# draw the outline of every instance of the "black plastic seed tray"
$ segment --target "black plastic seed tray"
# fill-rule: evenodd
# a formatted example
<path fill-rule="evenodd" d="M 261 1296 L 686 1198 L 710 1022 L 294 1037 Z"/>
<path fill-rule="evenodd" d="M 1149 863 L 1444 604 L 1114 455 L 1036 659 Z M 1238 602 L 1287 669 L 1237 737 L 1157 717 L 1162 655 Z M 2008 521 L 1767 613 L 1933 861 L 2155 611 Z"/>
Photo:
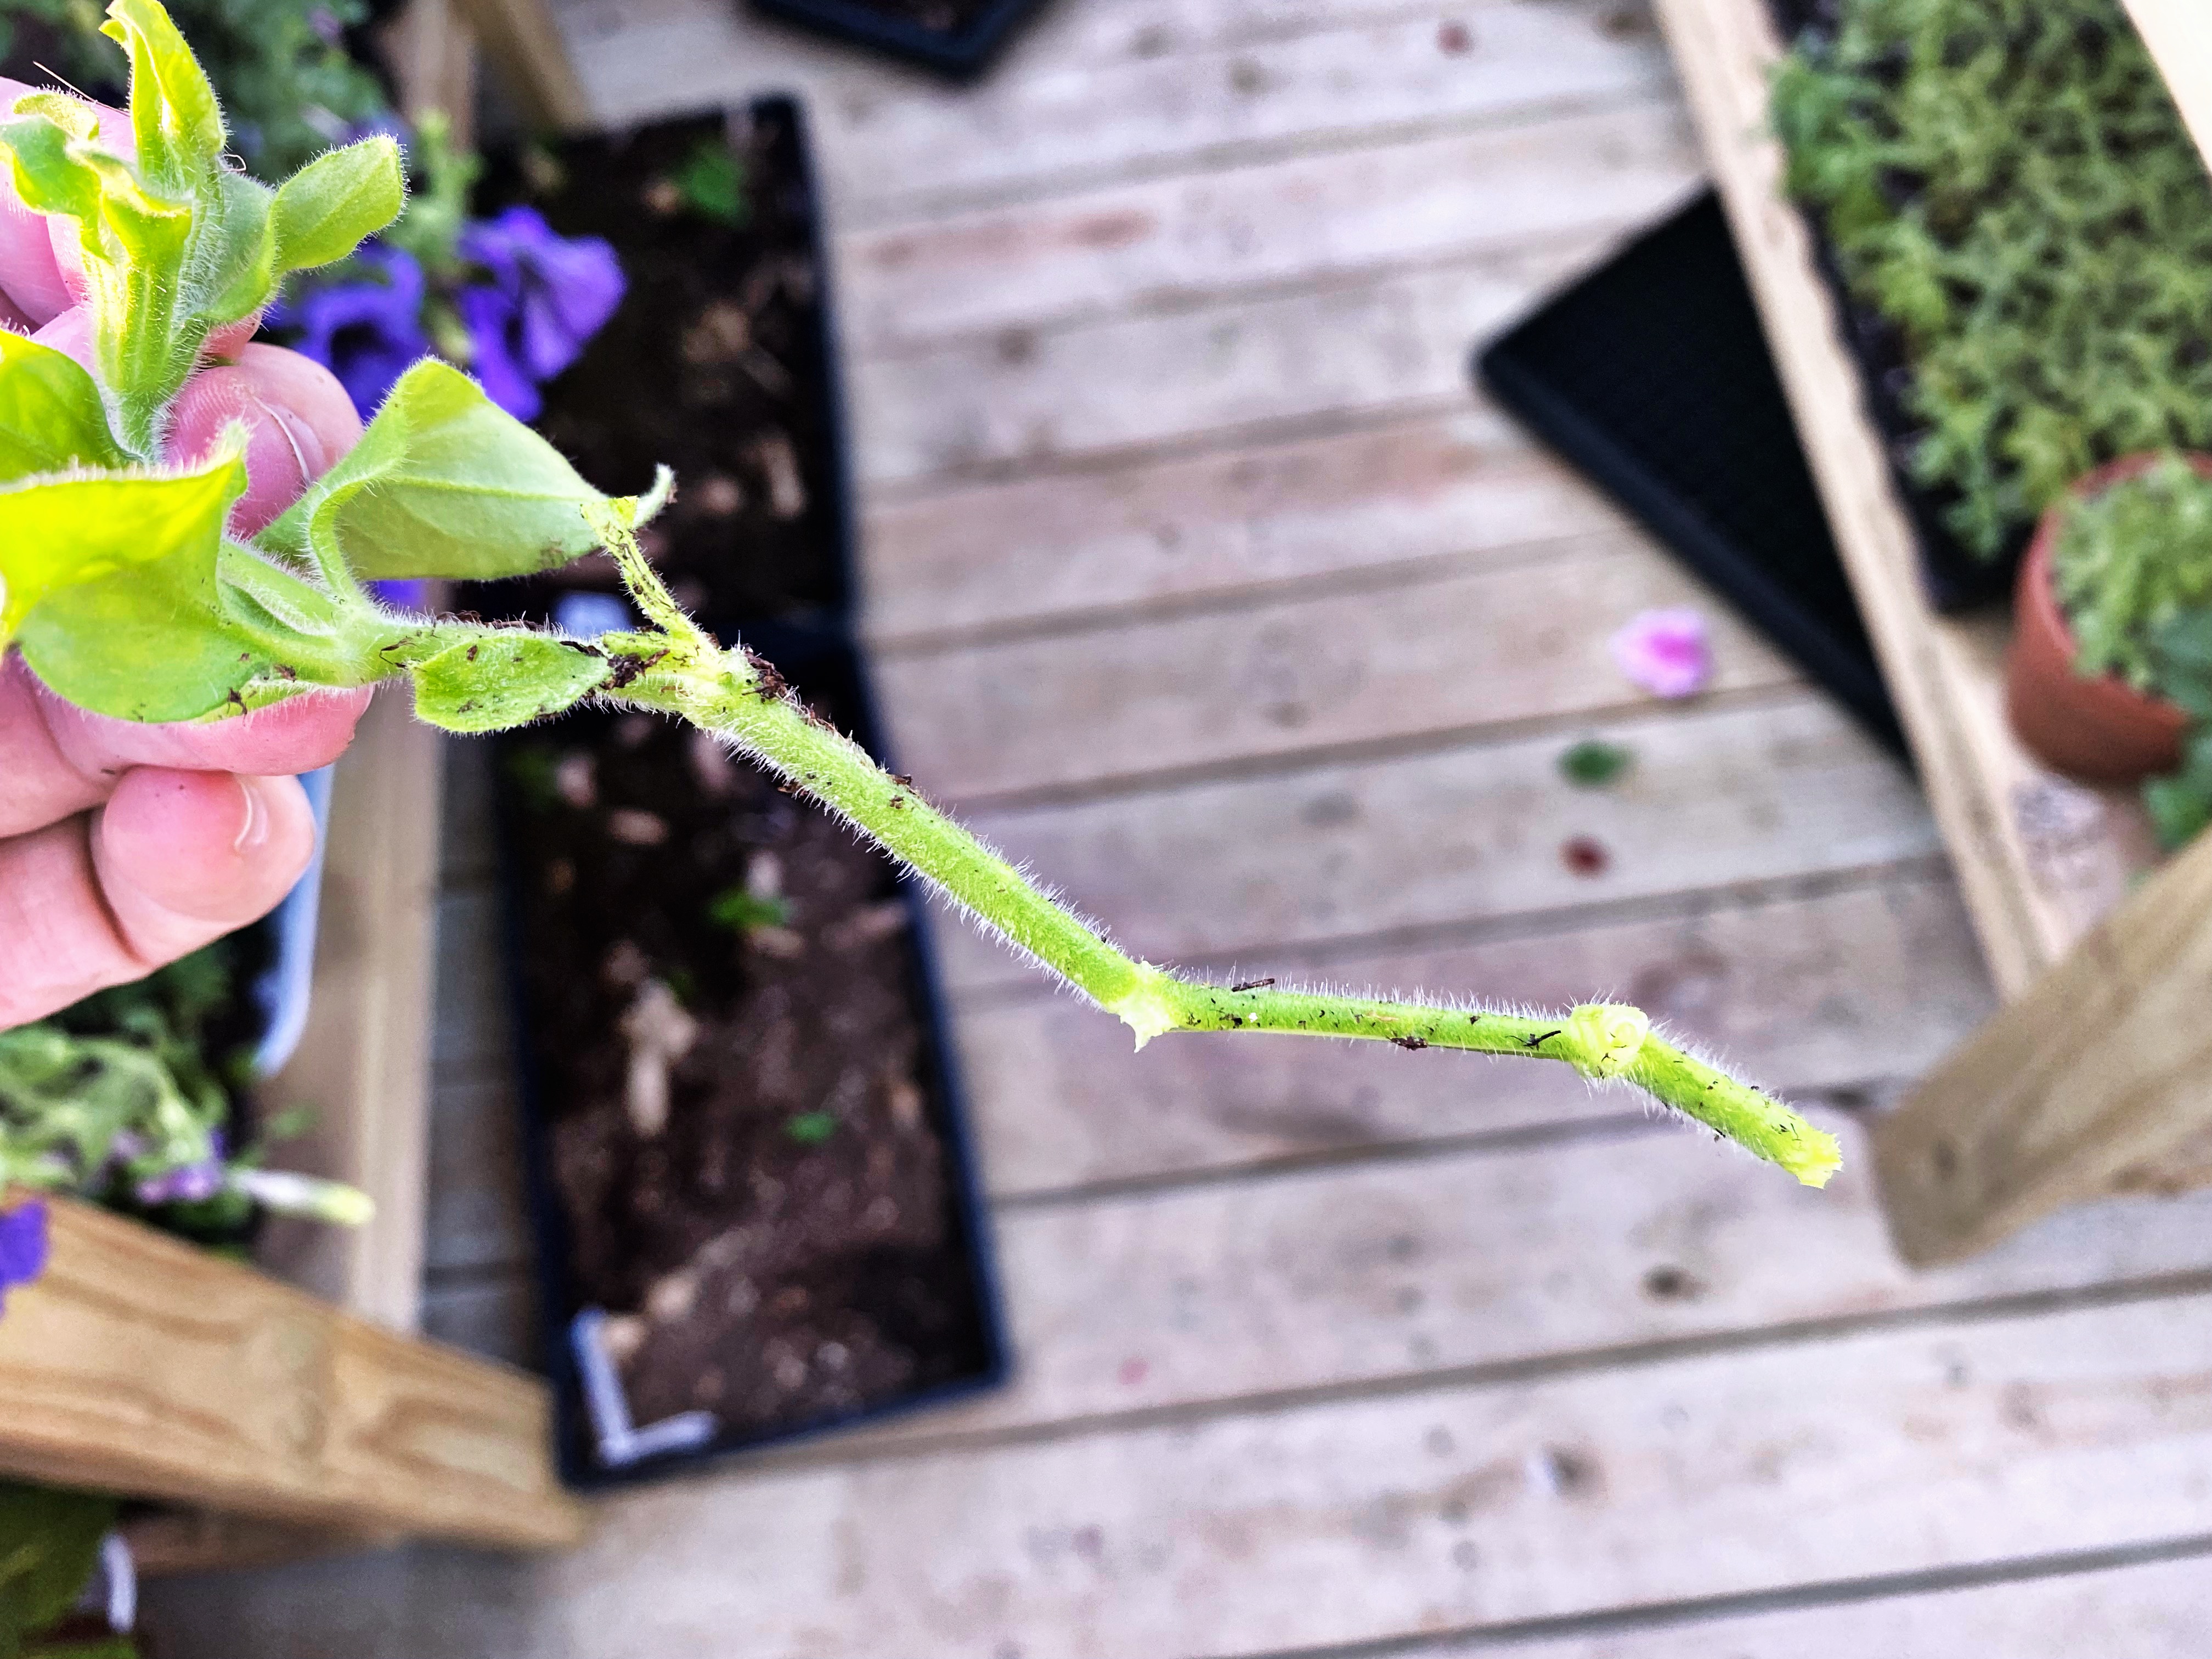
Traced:
<path fill-rule="evenodd" d="M 964 22 L 933 28 L 920 18 L 902 18 L 854 0 L 750 0 L 755 11 L 919 66 L 956 81 L 968 81 L 981 74 L 1044 0 L 998 0 Z"/>
<path fill-rule="evenodd" d="M 1474 371 L 1496 398 L 1607 491 L 1840 702 L 1885 745 L 1903 756 L 1904 740 L 1814 486 L 1717 198 L 1708 191 L 1477 353 Z"/>

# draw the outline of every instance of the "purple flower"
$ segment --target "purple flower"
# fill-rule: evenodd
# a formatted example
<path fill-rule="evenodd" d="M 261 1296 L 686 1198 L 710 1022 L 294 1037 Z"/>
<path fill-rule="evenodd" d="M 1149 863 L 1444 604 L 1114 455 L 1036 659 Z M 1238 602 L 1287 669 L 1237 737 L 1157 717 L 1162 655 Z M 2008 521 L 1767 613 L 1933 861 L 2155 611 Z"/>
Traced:
<path fill-rule="evenodd" d="M 33 1282 L 43 1273 L 48 1260 L 48 1217 L 45 1202 L 34 1200 L 0 1216 L 0 1308 L 3 1308 L 8 1289 Z"/>
<path fill-rule="evenodd" d="M 556 236 L 535 209 L 515 205 L 492 220 L 470 223 L 458 240 L 459 252 L 483 269 L 490 283 L 462 289 L 456 301 L 477 353 L 472 367 L 488 396 L 520 419 L 532 419 L 543 406 L 536 388 L 569 365 L 616 310 L 626 289 L 621 267 L 610 244 L 599 238 L 565 239 Z"/>
<path fill-rule="evenodd" d="M 404 251 L 372 242 L 362 246 L 355 258 L 382 280 L 349 281 L 314 289 L 272 307 L 267 319 L 271 326 L 299 330 L 294 349 L 333 370 L 364 418 L 369 418 L 398 376 L 431 349 L 420 319 L 425 283 L 418 262 Z"/>
<path fill-rule="evenodd" d="M 171 1203 L 194 1203 L 206 1200 L 222 1190 L 225 1183 L 225 1169 L 219 1159 L 178 1167 L 138 1182 L 135 1192 L 139 1202 L 149 1206 Z"/>
<path fill-rule="evenodd" d="M 1705 688 L 1713 670 L 1703 614 L 1689 607 L 1650 610 L 1637 615 L 1614 634 L 1609 642 L 1612 656 L 1622 673 L 1636 685 L 1658 696 L 1674 700 L 1692 696 Z"/>

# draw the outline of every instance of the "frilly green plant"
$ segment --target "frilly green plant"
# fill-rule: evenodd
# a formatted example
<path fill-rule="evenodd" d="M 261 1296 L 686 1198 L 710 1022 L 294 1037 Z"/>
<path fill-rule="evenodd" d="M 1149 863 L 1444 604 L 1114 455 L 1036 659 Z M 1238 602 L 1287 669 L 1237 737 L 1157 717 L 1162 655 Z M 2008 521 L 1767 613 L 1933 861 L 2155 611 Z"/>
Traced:
<path fill-rule="evenodd" d="M 741 645 L 725 647 L 681 611 L 639 550 L 635 532 L 668 496 L 665 472 L 641 498 L 607 498 L 454 368 L 426 361 L 402 378 L 355 449 L 256 538 L 226 535 L 227 514 L 246 483 L 236 442 L 190 467 L 163 467 L 155 459 L 166 409 L 211 333 L 252 313 L 284 271 L 339 258 L 399 210 L 400 157 L 381 139 L 330 153 L 271 192 L 223 166 L 222 118 L 189 51 L 156 0 L 112 0 L 109 30 L 131 50 L 136 161 L 101 144 L 84 107 L 55 94 L 24 99 L 0 136 L 26 200 L 78 222 L 95 285 L 96 380 L 64 356 L 19 339 L 0 343 L 0 626 L 47 686 L 81 707 L 137 720 L 218 720 L 297 696 L 406 677 L 422 720 L 464 733 L 519 726 L 590 700 L 678 716 L 720 738 L 844 818 L 998 935 L 1129 1024 L 1139 1043 L 1180 1030 L 1306 1033 L 1563 1061 L 1596 1082 L 1628 1084 L 1816 1186 L 1839 1165 L 1836 1142 L 1770 1097 L 1665 1040 L 1636 1008 L 1599 1003 L 1552 1015 L 1200 981 L 1135 960 L 792 697 L 774 670 Z M 392 616 L 363 592 L 368 579 L 509 577 L 546 569 L 603 547 L 614 557 L 646 627 L 586 641 L 470 620 Z"/>

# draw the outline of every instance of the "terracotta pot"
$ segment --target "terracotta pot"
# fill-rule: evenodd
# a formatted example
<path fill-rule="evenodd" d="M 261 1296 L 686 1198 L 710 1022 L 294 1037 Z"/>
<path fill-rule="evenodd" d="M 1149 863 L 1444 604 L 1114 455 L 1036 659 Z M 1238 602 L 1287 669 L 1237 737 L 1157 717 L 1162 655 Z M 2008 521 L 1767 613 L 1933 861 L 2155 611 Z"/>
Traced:
<path fill-rule="evenodd" d="M 2064 501 L 2045 510 L 2021 568 L 2014 595 L 2015 628 L 2007 659 L 2007 708 L 2011 725 L 2026 746 L 2054 769 L 2084 781 L 2124 785 L 2178 768 L 2190 717 L 2176 705 L 2136 690 L 2116 676 L 2083 678 L 2073 671 L 2079 647 L 2053 586 L 2051 568 Z M 2069 495 L 2084 499 L 2151 469 L 2159 457 L 2144 454 L 2124 458 L 2091 472 L 2073 487 Z M 2212 479 L 2212 455 L 2191 454 L 2185 458 L 2200 475 Z"/>

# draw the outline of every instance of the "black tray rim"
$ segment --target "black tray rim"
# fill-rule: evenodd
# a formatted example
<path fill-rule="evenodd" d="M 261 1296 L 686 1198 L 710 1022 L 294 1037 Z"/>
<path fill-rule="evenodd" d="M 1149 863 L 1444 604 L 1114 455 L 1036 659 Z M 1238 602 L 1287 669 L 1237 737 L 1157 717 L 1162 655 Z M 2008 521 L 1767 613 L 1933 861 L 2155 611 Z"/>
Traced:
<path fill-rule="evenodd" d="M 949 33 L 890 17 L 848 0 L 748 0 L 755 12 L 833 39 L 865 47 L 957 82 L 971 81 L 989 66 L 1018 29 L 1047 0 L 1000 0 L 963 29 Z"/>

